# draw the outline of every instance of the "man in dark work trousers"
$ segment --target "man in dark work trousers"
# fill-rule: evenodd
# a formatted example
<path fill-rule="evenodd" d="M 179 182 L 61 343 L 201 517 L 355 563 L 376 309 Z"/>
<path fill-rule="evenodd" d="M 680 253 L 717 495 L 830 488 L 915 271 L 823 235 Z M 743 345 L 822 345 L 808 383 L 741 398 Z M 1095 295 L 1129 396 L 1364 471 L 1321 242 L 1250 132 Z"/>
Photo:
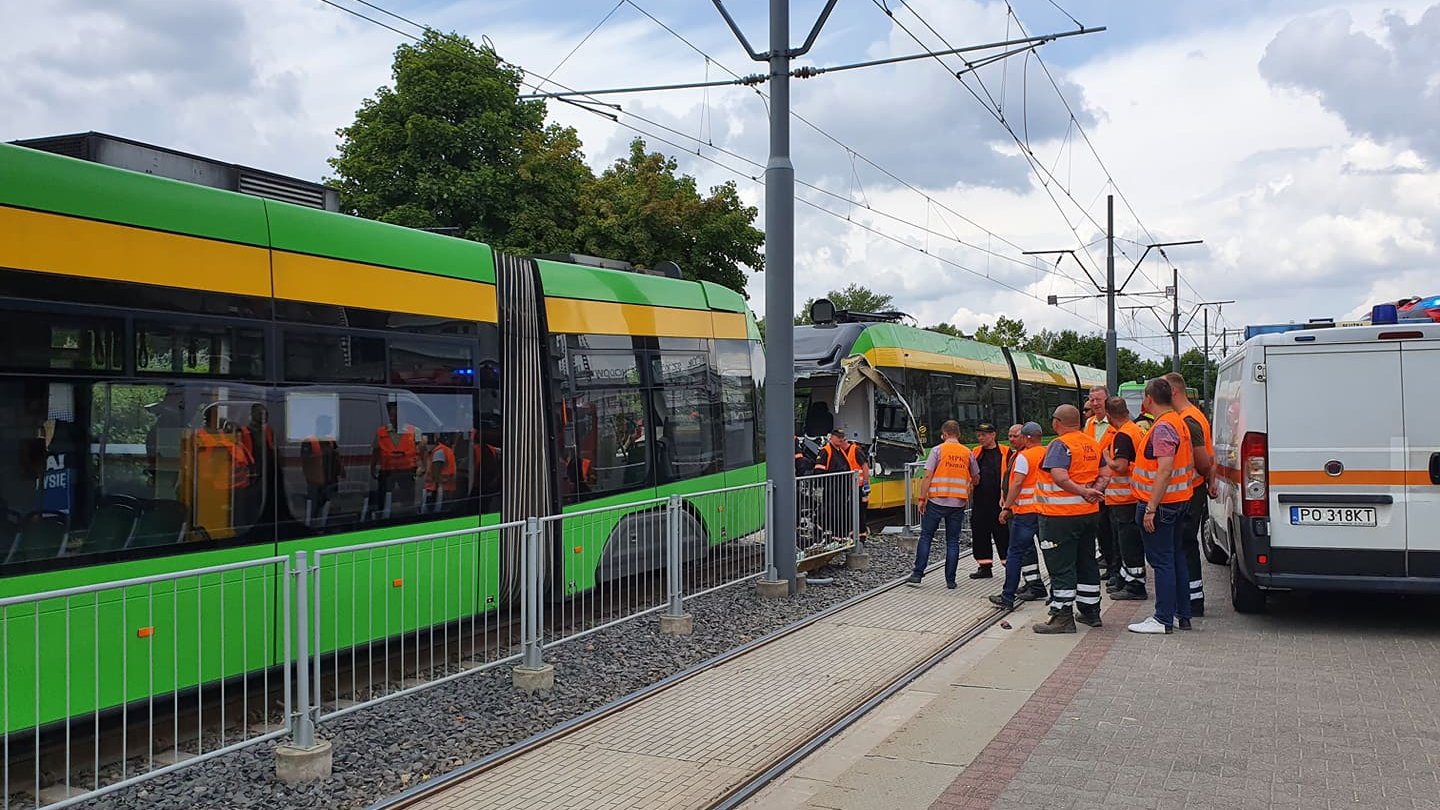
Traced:
<path fill-rule="evenodd" d="M 972 511 L 972 552 L 979 568 L 969 576 L 973 579 L 992 578 L 993 554 L 997 554 L 1003 564 L 1008 548 L 1008 528 L 999 522 L 1002 488 L 1001 484 L 1008 458 L 1009 448 L 998 445 L 996 428 L 991 422 L 981 422 L 976 430 L 979 443 L 972 453 L 980 473 L 973 484 L 970 504 Z"/>

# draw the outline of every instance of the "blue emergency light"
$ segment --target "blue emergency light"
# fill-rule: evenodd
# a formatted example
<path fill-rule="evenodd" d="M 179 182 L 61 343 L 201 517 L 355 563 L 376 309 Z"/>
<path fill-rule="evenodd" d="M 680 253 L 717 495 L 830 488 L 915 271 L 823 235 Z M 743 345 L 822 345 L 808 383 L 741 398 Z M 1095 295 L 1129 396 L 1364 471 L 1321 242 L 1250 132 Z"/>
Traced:
<path fill-rule="evenodd" d="M 1392 325 L 1398 323 L 1398 309 L 1396 305 L 1392 303 L 1390 304 L 1380 304 L 1373 306 L 1371 314 L 1371 323 L 1375 325 Z"/>

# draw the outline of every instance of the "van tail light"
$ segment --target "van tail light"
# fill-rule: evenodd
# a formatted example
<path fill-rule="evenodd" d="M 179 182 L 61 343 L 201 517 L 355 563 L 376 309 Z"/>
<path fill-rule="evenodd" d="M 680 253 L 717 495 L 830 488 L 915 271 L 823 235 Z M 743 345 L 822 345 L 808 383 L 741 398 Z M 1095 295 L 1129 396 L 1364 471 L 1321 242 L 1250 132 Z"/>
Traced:
<path fill-rule="evenodd" d="M 1268 447 L 1267 438 L 1264 433 L 1250 432 L 1244 435 L 1241 445 L 1241 481 L 1243 508 L 1244 515 L 1248 517 L 1269 517 L 1268 482 Z"/>

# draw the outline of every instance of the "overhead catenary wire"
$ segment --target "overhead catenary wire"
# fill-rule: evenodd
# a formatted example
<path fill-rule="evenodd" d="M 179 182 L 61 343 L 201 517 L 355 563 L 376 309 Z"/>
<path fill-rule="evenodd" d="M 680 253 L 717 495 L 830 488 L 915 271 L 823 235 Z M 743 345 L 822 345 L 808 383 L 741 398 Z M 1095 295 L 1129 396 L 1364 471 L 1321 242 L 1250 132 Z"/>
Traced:
<path fill-rule="evenodd" d="M 979 93 L 965 81 L 964 75 L 953 72 L 939 55 L 934 59 L 965 88 L 1010 136 L 1023 156 L 1040 179 L 1040 185 L 1062 216 L 1078 243 L 1086 243 L 1052 189 L 1052 184 L 1072 203 L 1076 211 L 1093 225 L 1097 231 L 1104 232 L 1105 228 L 1086 206 L 1082 205 L 1066 185 L 1038 160 L 1029 142 L 1028 134 L 1021 138 L 1003 112 L 1003 105 L 997 102 L 980 76 L 974 76 L 986 98 L 982 99 Z M 1037 60 L 1065 107 L 1072 125 L 1100 164 L 1109 185 L 1113 187 L 1141 228 L 1147 232 L 1127 198 L 1120 194 L 1112 175 L 1100 159 L 1098 153 L 1059 86 L 1039 55 L 1035 53 L 1026 55 L 1026 65 L 1032 56 Z M 921 47 L 930 47 L 900 20 L 896 19 L 894 11 L 881 0 L 871 0 L 899 28 Z M 904 8 L 943 44 L 949 46 L 949 41 L 910 4 L 905 4 Z M 1022 127 L 1028 127 L 1028 80 L 1022 80 Z M 1022 33 L 1026 33 L 1012 7 L 1007 1 L 1007 13 Z M 1086 250 L 1085 254 L 1098 268 L 1095 258 Z M 1129 253 L 1120 247 L 1120 253 L 1129 260 Z"/>
<path fill-rule="evenodd" d="M 966 266 L 942 256 L 919 249 L 904 240 L 852 219 L 808 200 L 797 198 L 803 204 L 825 214 L 836 218 L 945 264 L 975 275 L 1019 294 L 1043 302 L 1039 296 L 999 280 L 990 275 Z M 399 29 L 385 22 L 330 0 L 320 0 L 326 5 L 416 42 L 422 41 L 422 36 Z M 577 108 L 608 118 L 619 125 L 685 152 L 689 150 L 674 142 L 624 122 L 617 120 L 618 116 L 586 106 L 583 102 L 576 104 Z M 1018 248 L 1014 243 L 986 229 L 927 194 L 920 192 L 927 200 L 984 231 L 991 236 Z M 425 32 L 436 30 L 429 26 L 388 11 L 377 5 L 363 0 L 355 0 Z M 696 156 L 731 173 L 758 183 L 762 181 L 761 177 L 740 170 L 703 155 Z M 913 185 L 899 178 L 870 159 L 856 152 L 857 157 L 908 188 L 919 192 Z M 486 42 L 486 46 L 497 61 L 520 71 L 525 75 L 535 75 L 523 67 L 500 57 Z M 1100 326 L 1099 322 L 1082 314 L 1060 307 L 1061 310 L 1094 326 Z M 801 121 L 836 143 L 841 144 L 839 140 L 818 126 L 801 117 Z M 970 243 L 960 242 L 965 246 L 1022 264 L 1016 260 Z M 804 184 L 813 190 L 840 199 L 847 199 L 829 190 L 810 184 Z M 896 221 L 923 231 L 924 227 L 895 215 L 886 215 Z M 478 53 L 462 50 L 451 50 L 452 53 L 469 58 L 476 58 Z M 564 84 L 546 76 L 541 80 L 565 89 Z M 521 85 L 538 90 L 537 84 L 522 78 Z M 1079 283 L 1073 276 L 1056 273 L 1070 282 Z M 627 111 L 625 115 L 638 118 L 654 125 L 659 125 Z M 763 169 L 763 167 L 747 158 L 741 158 L 746 162 Z M 682 137 L 695 141 L 692 136 L 684 133 L 677 133 Z M 936 233 L 943 238 L 952 238 Z"/>

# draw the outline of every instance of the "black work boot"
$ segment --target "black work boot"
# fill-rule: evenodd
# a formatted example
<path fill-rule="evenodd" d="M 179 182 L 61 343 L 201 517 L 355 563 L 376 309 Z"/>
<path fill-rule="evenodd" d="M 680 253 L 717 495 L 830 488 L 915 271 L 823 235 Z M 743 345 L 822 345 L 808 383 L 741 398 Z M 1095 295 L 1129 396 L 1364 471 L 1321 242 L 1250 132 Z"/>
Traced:
<path fill-rule="evenodd" d="M 1014 601 L 1006 600 L 1003 593 L 989 596 L 988 599 L 993 605 L 1008 610 L 1014 609 L 1015 605 Z"/>
<path fill-rule="evenodd" d="M 1111 599 L 1117 601 L 1142 601 L 1148 599 L 1148 595 L 1143 585 L 1137 588 L 1129 585 L 1121 590 L 1111 594 Z"/>
<path fill-rule="evenodd" d="M 1089 613 L 1082 611 L 1075 616 L 1075 621 L 1093 627 L 1102 627 L 1102 620 L 1099 612 Z"/>
<path fill-rule="evenodd" d="M 1032 630 L 1038 634 L 1061 634 L 1077 632 L 1074 613 L 1071 609 L 1067 608 L 1059 612 L 1052 612 L 1047 621 L 1043 623 L 1037 623 L 1032 626 Z"/>
<path fill-rule="evenodd" d="M 1044 585 L 1037 584 L 1022 588 L 1017 594 L 1017 601 L 1042 601 L 1047 599 L 1049 594 Z"/>
<path fill-rule="evenodd" d="M 969 575 L 969 579 L 978 579 L 993 578 L 992 565 L 981 565 L 978 570 Z"/>

